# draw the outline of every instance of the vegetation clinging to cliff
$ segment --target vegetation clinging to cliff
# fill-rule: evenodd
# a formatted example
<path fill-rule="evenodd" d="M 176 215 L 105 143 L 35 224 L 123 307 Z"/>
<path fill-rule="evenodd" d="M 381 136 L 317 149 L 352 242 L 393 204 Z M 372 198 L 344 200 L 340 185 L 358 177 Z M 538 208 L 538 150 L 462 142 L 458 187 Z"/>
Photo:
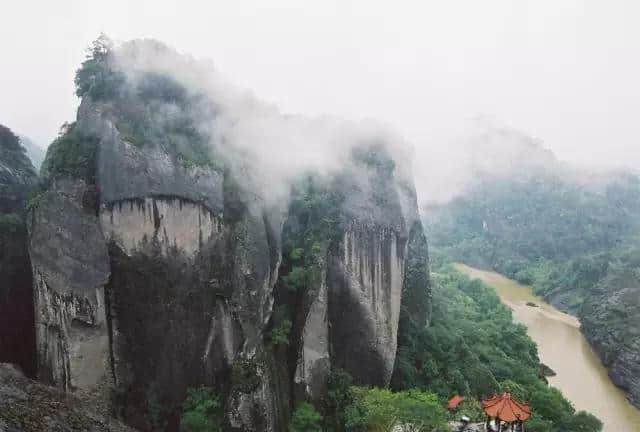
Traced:
<path fill-rule="evenodd" d="M 212 158 L 212 150 L 209 145 L 210 137 L 199 126 L 199 122 L 206 118 L 212 118 L 213 105 L 202 95 L 190 93 L 185 86 L 168 75 L 149 72 L 133 76 L 126 75 L 118 63 L 116 53 L 119 48 L 115 48 L 113 42 L 103 34 L 90 47 L 85 60 L 77 71 L 75 79 L 76 93 L 79 97 L 104 104 L 105 112 L 111 115 L 122 138 L 137 147 L 158 146 L 174 157 L 187 168 L 200 167 L 222 168 L 221 162 Z M 160 49 L 169 49 L 159 44 Z"/>
<path fill-rule="evenodd" d="M 76 127 L 76 123 L 66 124 L 61 129 L 59 137 L 49 146 L 45 160 L 42 167 L 42 172 L 48 182 L 63 177 L 68 177 L 79 178 L 90 184 L 94 184 L 96 180 L 96 163 L 97 149 L 99 138 L 93 135 L 85 134 Z"/>
<path fill-rule="evenodd" d="M 180 425 L 181 432 L 216 432 L 222 430 L 222 424 L 224 416 L 223 409 L 218 396 L 215 393 L 212 388 L 201 386 L 202 387 L 190 388 L 187 391 L 187 396 L 183 404 Z"/>
<path fill-rule="evenodd" d="M 114 44 L 106 35 L 102 34 L 93 42 L 88 50 L 87 55 L 81 66 L 75 73 L 76 96 L 83 97 L 87 96 L 96 101 L 112 98 L 124 83 L 125 79 L 124 74 L 115 70 L 113 66 L 113 52 Z"/>
<path fill-rule="evenodd" d="M 304 178 L 297 184 L 293 186 L 289 209 L 289 218 L 294 222 L 285 227 L 283 253 L 287 255 L 291 261 L 308 268 L 322 258 L 331 240 L 335 240 L 341 231 L 341 207 L 344 196 L 331 184 L 326 183 L 323 179 L 310 176 Z"/>
<path fill-rule="evenodd" d="M 281 273 L 275 290 L 276 304 L 271 335 L 272 344 L 283 346 L 289 345 L 289 339 L 295 319 L 295 311 L 308 288 L 313 284 L 319 283 L 320 271 L 325 261 L 328 248 L 333 240 L 337 239 L 342 229 L 341 205 L 344 198 L 338 190 L 320 178 L 310 176 L 304 178 L 292 187 L 292 192 L 289 208 L 289 215 L 283 229 L 283 240 Z"/>
<path fill-rule="evenodd" d="M 289 422 L 288 429 L 289 432 L 322 432 L 322 417 L 311 404 L 302 401 L 296 408 L 293 413 Z"/>

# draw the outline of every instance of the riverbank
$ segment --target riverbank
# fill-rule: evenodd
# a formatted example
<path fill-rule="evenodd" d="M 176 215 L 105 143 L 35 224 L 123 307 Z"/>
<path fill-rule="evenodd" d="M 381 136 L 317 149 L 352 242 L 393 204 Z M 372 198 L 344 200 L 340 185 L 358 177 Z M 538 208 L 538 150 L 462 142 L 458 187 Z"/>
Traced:
<path fill-rule="evenodd" d="M 640 410 L 636 409 L 626 398 L 624 393 L 613 384 L 599 359 L 580 331 L 580 323 L 578 319 L 557 309 L 532 293 L 531 289 L 494 272 L 476 269 L 462 264 L 456 264 L 456 268 L 470 277 L 479 279 L 494 288 L 502 301 L 512 309 L 514 320 L 527 326 L 529 336 L 537 343 L 540 360 L 558 374 L 548 378 L 550 384 L 561 390 L 577 409 L 590 411 L 604 422 L 603 432 L 640 431 Z M 534 303 L 540 307 L 527 306 L 527 302 Z"/>

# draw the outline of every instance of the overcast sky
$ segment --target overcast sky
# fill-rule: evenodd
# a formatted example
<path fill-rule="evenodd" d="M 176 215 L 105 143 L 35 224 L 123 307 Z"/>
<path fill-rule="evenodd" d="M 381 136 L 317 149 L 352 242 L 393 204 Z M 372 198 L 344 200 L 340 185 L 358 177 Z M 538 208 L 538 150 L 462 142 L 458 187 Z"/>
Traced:
<path fill-rule="evenodd" d="M 640 166 L 640 0 L 521 0 L 417 1 L 279 0 L 269 1 L 67 0 L 45 1 L 22 0 L 3 4 L 0 31 L 0 122 L 46 146 L 64 121 L 73 120 L 78 102 L 73 93 L 73 73 L 83 59 L 86 46 L 102 31 L 117 40 L 145 37 L 157 38 L 180 51 L 201 58 L 210 58 L 225 77 L 285 111 L 310 115 L 329 114 L 355 119 L 372 117 L 390 123 L 416 147 L 418 161 L 452 160 L 451 143 L 464 132 L 469 120 L 481 114 L 539 138 L 562 159 L 578 164 Z"/>

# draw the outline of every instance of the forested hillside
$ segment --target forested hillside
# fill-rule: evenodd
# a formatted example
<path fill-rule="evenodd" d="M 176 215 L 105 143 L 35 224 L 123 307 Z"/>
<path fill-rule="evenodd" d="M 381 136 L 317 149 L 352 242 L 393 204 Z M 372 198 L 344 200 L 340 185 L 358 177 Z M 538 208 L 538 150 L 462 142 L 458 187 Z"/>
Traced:
<path fill-rule="evenodd" d="M 510 309 L 502 304 L 495 291 L 478 280 L 471 280 L 458 272 L 440 257 L 432 258 L 433 324 L 426 328 L 415 328 L 402 335 L 401 346 L 397 359 L 397 368 L 392 385 L 398 388 L 424 388 L 435 392 L 444 399 L 458 393 L 470 397 L 464 406 L 463 413 L 481 422 L 483 415 L 479 404 L 473 401 L 494 393 L 509 390 L 520 399 L 531 403 L 535 416 L 527 423 L 528 429 L 541 432 L 550 431 L 599 431 L 599 421 L 591 415 L 574 409 L 558 390 L 547 385 L 542 376 L 536 346 L 526 333 L 526 328 L 513 322 Z"/>
<path fill-rule="evenodd" d="M 640 230 L 640 179 L 636 173 L 615 173 L 595 177 L 588 174 L 577 176 L 550 170 L 518 179 L 487 177 L 465 193 L 447 204 L 427 207 L 425 214 L 427 230 L 432 246 L 449 259 L 496 271 L 534 287 L 534 291 L 560 308 L 576 315 L 582 320 L 583 331 L 607 366 L 614 381 L 627 391 L 636 404 L 640 403 L 640 387 L 637 376 L 640 369 L 637 346 L 640 339 L 640 308 L 637 301 L 640 284 L 640 251 L 638 237 Z"/>

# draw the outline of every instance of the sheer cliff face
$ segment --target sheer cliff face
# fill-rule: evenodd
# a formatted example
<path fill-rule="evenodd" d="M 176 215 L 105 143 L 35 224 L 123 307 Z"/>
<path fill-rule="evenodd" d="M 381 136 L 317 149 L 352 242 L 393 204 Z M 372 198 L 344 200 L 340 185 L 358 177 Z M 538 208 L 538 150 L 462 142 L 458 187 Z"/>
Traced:
<path fill-rule="evenodd" d="M 290 294 L 278 297 L 278 302 L 289 308 L 296 308 L 293 332 L 297 339 L 292 349 L 296 362 L 294 380 L 297 398 L 321 399 L 326 389 L 326 380 L 332 370 L 341 369 L 347 371 L 358 383 L 383 386 L 389 384 L 396 355 L 400 315 L 411 279 L 407 273 L 407 263 L 413 260 L 427 261 L 426 248 L 418 253 L 410 246 L 422 232 L 416 208 L 415 191 L 406 178 L 410 173 L 402 158 L 389 153 L 383 146 L 369 145 L 353 151 L 353 164 L 326 186 L 322 193 L 322 186 L 309 187 L 300 197 L 295 198 L 283 234 L 284 242 L 292 245 L 285 252 L 285 273 L 301 263 L 295 251 L 313 242 L 312 249 L 323 240 L 322 220 L 313 219 L 316 212 L 323 214 L 322 219 L 334 217 L 326 207 L 336 207 L 337 229 L 329 229 L 325 252 L 304 264 L 312 273 L 308 286 L 292 300 Z M 427 281 L 420 286 L 421 298 L 429 300 L 429 286 Z M 425 309 L 414 313 L 425 326 L 429 311 Z M 314 206 L 313 202 L 326 201 L 330 204 Z M 300 211 L 298 201 L 305 203 Z"/>
<path fill-rule="evenodd" d="M 418 222 L 415 194 L 405 157 L 393 154 L 384 143 L 360 142 L 345 164 L 325 179 L 342 198 L 332 211 L 339 215 L 320 251 L 313 275 L 296 295 L 290 357 L 296 361 L 280 363 L 270 340 L 274 309 L 282 273 L 291 269 L 283 264 L 282 244 L 289 239 L 283 230 L 297 219 L 287 203 L 271 199 L 266 186 L 251 187 L 262 179 L 254 158 L 220 165 L 203 144 L 213 139 L 193 123 L 192 99 L 183 99 L 180 84 L 155 77 L 151 81 L 137 80 L 142 87 L 122 89 L 111 99 L 104 100 L 85 95 L 76 121 L 52 147 L 42 168 L 48 185 L 30 216 L 30 250 L 34 280 L 39 377 L 67 390 L 83 389 L 111 402 L 128 423 L 142 430 L 176 429 L 180 405 L 189 386 L 211 385 L 224 397 L 228 425 L 236 430 L 285 430 L 287 409 L 298 396 L 316 400 L 323 394 L 331 368 L 344 368 L 363 384 L 388 384 L 393 370 L 411 227 Z M 207 116 L 214 129 L 220 108 L 198 96 L 198 121 Z M 169 104 L 182 106 L 177 115 L 155 116 Z M 68 153 L 74 149 L 83 155 L 80 159 Z M 149 82 L 162 83 L 149 91 Z M 142 109 L 147 113 L 141 118 L 135 114 Z"/>
<path fill-rule="evenodd" d="M 29 258 L 27 250 L 27 233 L 25 223 L 25 209 L 28 197 L 37 180 L 35 171 L 17 137 L 7 128 L 0 124 L 0 363 L 4 362 L 17 363 L 30 376 L 35 375 L 35 350 L 34 319 L 32 295 L 32 281 Z"/>
<path fill-rule="evenodd" d="M 90 388 L 97 385 L 106 375 L 108 355 L 108 336 L 106 319 L 104 287 L 109 278 L 109 267 L 107 251 L 100 227 L 91 209 L 83 205 L 91 193 L 86 184 L 80 180 L 63 179 L 56 186 L 39 197 L 38 208 L 34 210 L 29 221 L 29 247 L 34 277 L 34 296 L 38 362 L 38 379 L 59 386 L 67 390 L 74 388 Z"/>
<path fill-rule="evenodd" d="M 234 359 L 255 360 L 263 350 L 262 333 L 271 313 L 271 289 L 277 276 L 279 223 L 272 223 L 260 203 L 242 197 L 243 191 L 227 185 L 227 201 L 244 203 L 234 215 L 225 215 L 224 175 L 209 167 L 186 167 L 172 154 L 155 145 L 140 149 L 123 139 L 105 105 L 84 101 L 74 131 L 81 136 L 99 136 L 93 186 L 80 179 L 52 176 L 50 188 L 40 197 L 38 207 L 32 212 L 30 246 L 33 263 L 38 344 L 38 372 L 39 378 L 69 390 L 81 389 L 106 394 L 110 388 L 116 391 L 115 403 L 131 424 L 145 430 L 156 429 L 160 423 L 176 421 L 174 412 L 184 397 L 187 386 L 203 383 L 226 387 Z M 166 412 L 152 412 L 153 403 L 166 408 Z M 44 163 L 50 172 L 56 168 L 50 163 Z M 251 372 L 258 375 L 263 372 L 257 367 Z M 257 424 L 257 419 L 249 418 L 244 421 Z M 244 389 L 250 394 L 261 389 Z"/>

